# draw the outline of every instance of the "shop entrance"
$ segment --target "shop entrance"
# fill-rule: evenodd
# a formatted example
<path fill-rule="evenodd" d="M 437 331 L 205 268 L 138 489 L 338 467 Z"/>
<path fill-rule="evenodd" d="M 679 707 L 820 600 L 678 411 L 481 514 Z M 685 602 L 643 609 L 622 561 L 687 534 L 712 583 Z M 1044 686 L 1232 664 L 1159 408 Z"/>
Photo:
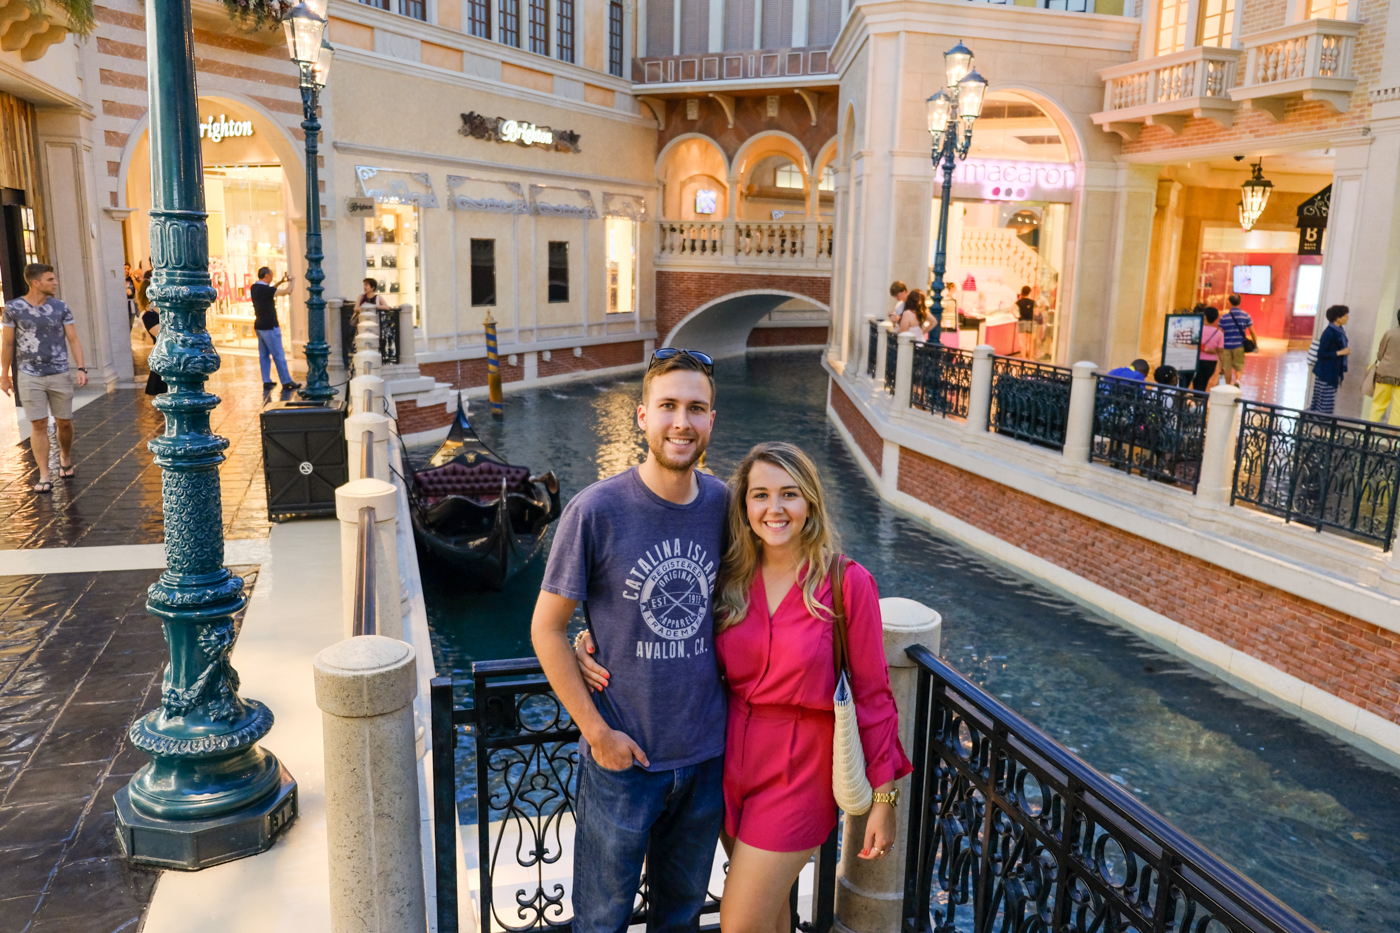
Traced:
<path fill-rule="evenodd" d="M 1297 229 L 1256 229 L 1246 232 L 1237 225 L 1207 223 L 1204 230 L 1197 276 L 1196 302 L 1224 309 L 1231 292 L 1240 295 L 1242 309 L 1249 314 L 1259 337 L 1285 341 L 1305 348 L 1314 333 L 1322 280 L 1322 255 L 1297 256 L 1299 236 Z"/>

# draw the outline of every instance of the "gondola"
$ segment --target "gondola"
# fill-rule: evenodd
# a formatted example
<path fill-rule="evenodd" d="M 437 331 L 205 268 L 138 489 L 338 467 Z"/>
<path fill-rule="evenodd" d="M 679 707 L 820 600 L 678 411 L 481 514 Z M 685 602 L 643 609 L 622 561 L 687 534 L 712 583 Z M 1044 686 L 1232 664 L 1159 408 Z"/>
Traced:
<path fill-rule="evenodd" d="M 561 509 L 558 479 L 552 471 L 534 477 L 528 467 L 508 464 L 488 448 L 476 434 L 459 397 L 458 411 L 447 437 L 425 468 L 412 471 L 408 481 L 414 532 L 420 547 L 438 560 L 463 572 L 471 583 L 498 590 L 540 551 L 548 525 L 559 516 Z"/>

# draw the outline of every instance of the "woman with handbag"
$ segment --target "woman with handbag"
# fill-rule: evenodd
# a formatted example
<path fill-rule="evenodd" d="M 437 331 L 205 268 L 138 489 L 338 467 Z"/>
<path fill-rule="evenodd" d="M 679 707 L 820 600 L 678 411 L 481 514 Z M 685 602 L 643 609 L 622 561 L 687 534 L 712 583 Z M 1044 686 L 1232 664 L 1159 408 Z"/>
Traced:
<path fill-rule="evenodd" d="M 877 586 L 869 571 L 841 555 L 816 466 L 794 445 L 772 441 L 754 446 L 730 479 L 728 547 L 721 562 L 715 596 L 715 647 L 729 700 L 723 787 L 726 811 L 722 841 L 731 860 L 721 905 L 721 930 L 725 933 L 788 933 L 788 892 L 803 866 L 836 826 L 838 798 L 847 812 L 868 814 L 859 858 L 886 858 L 895 843 L 895 781 L 913 771 L 898 738 L 898 716 L 886 665 Z M 586 680 L 596 689 L 606 689 L 607 672 L 585 655 L 579 659 Z"/>

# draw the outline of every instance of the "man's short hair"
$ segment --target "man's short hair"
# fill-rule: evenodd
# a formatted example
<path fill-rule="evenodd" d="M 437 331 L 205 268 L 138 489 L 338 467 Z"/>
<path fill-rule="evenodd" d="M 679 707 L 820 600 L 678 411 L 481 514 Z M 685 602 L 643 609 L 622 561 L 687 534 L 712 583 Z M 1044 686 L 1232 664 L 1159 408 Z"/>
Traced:
<path fill-rule="evenodd" d="M 663 360 L 652 360 L 644 376 L 642 387 L 642 403 L 646 405 L 652 381 L 657 376 L 679 371 L 691 371 L 700 373 L 706 377 L 710 387 L 712 407 L 716 393 L 716 388 L 713 376 L 699 360 L 686 353 L 681 353 Z"/>
<path fill-rule="evenodd" d="M 1239 307 L 1241 303 L 1241 297 L 1237 294 L 1230 294 L 1228 297 L 1228 303 L 1233 307 Z"/>
<path fill-rule="evenodd" d="M 24 273 L 24 277 L 27 282 L 34 282 L 40 279 L 46 274 L 54 271 L 54 267 L 50 265 L 41 263 L 30 263 L 25 266 Z"/>
<path fill-rule="evenodd" d="M 895 280 L 890 286 L 890 295 L 893 297 L 897 297 L 900 293 L 908 291 L 907 285 L 903 281 Z"/>
<path fill-rule="evenodd" d="M 272 270 L 268 267 L 264 266 L 258 269 L 257 278 L 260 280 L 264 278 L 271 273 Z"/>
<path fill-rule="evenodd" d="M 1139 358 L 1134 360 L 1131 365 L 1131 368 L 1145 377 L 1149 374 L 1150 367 L 1147 361 L 1144 359 Z"/>

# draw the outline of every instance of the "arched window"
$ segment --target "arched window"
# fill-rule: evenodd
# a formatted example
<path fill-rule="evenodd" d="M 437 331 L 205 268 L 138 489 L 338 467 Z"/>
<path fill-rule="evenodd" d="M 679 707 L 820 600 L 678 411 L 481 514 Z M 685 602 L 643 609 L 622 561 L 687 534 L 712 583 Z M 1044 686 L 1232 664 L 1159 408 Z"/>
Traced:
<path fill-rule="evenodd" d="M 779 188 L 798 189 L 803 189 L 803 177 L 800 169 L 791 162 L 787 162 L 776 169 L 775 178 L 775 186 Z"/>

